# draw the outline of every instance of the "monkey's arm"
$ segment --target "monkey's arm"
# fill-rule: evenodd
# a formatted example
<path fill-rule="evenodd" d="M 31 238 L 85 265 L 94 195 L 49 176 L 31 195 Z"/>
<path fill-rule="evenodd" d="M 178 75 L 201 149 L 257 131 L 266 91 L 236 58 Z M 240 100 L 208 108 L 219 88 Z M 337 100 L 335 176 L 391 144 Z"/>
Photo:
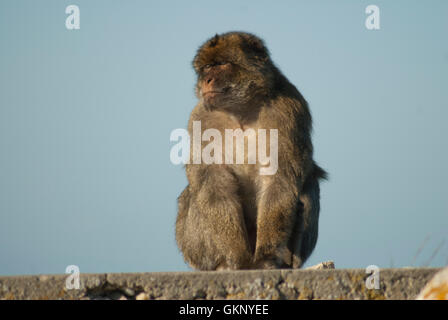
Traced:
<path fill-rule="evenodd" d="M 294 216 L 297 205 L 298 191 L 295 185 L 283 178 L 277 176 L 269 177 L 267 176 L 262 178 L 262 187 L 259 194 L 257 224 L 257 236 L 254 260 L 256 267 L 261 268 L 275 268 L 290 261 L 284 261 L 288 255 L 287 246 L 294 222 Z"/>
<path fill-rule="evenodd" d="M 278 141 L 279 159 L 277 172 L 271 176 L 260 176 L 260 187 L 257 199 L 257 239 L 255 255 L 255 262 L 259 267 L 270 268 L 280 267 L 284 265 L 291 265 L 291 253 L 288 248 L 288 242 L 291 237 L 296 220 L 302 218 L 297 215 L 301 205 L 300 198 L 303 186 L 313 167 L 311 138 L 309 133 L 310 127 L 310 119 L 306 104 L 302 105 L 297 100 L 278 101 L 276 105 L 265 117 L 269 119 L 271 128 L 279 128 Z"/>

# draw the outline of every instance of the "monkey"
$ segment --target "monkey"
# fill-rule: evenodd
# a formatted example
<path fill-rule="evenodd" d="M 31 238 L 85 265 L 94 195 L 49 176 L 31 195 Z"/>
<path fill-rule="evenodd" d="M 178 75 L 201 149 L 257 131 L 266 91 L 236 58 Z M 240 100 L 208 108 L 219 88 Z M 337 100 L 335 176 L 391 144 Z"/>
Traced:
<path fill-rule="evenodd" d="M 175 229 L 176 242 L 186 262 L 195 270 L 222 270 L 300 268 L 311 254 L 317 242 L 320 205 L 319 181 L 327 178 L 327 173 L 313 159 L 313 147 L 311 139 L 312 120 L 307 101 L 297 89 L 282 73 L 270 58 L 270 54 L 262 39 L 252 34 L 244 32 L 227 32 L 210 38 L 198 49 L 192 64 L 197 77 L 195 93 L 199 101 L 191 113 L 187 129 L 191 137 L 194 121 L 201 121 L 201 133 L 210 128 L 216 129 L 223 134 L 226 129 L 278 129 L 278 168 L 274 175 L 261 175 L 259 170 L 261 165 L 259 161 L 254 164 L 212 163 L 187 163 L 185 167 L 188 184 L 178 198 L 178 212 Z"/>

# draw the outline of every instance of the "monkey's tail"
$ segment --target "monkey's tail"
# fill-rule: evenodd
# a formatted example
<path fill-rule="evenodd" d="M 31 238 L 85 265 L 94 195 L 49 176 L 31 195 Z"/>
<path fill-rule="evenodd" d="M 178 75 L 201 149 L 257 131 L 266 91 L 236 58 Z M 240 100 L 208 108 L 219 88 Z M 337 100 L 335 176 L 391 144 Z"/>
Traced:
<path fill-rule="evenodd" d="M 315 179 L 328 180 L 329 178 L 329 176 L 327 172 L 319 166 L 316 164 L 314 164 L 313 175 Z"/>

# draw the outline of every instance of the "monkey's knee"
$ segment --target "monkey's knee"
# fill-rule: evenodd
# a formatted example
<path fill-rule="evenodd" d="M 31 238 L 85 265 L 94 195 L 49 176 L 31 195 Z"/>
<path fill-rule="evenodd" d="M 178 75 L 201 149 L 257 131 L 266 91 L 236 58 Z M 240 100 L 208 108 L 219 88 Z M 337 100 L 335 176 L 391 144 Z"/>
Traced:
<path fill-rule="evenodd" d="M 204 206 L 203 202 L 199 202 L 193 197 L 186 199 L 188 191 L 179 197 L 179 211 L 176 223 L 176 240 L 179 248 L 183 255 L 186 262 L 196 269 L 203 270 L 214 270 L 218 269 L 225 270 L 247 269 L 250 265 L 251 257 L 244 225 L 242 219 L 240 209 L 237 203 L 228 199 L 222 203 L 216 199 L 208 202 L 211 206 Z"/>

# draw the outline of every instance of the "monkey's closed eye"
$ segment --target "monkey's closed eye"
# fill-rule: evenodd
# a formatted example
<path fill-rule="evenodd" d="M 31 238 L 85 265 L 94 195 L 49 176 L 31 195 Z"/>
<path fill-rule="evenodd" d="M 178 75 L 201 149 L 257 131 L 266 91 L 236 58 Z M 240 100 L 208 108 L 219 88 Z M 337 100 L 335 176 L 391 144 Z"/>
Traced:
<path fill-rule="evenodd" d="M 228 64 L 228 62 L 227 62 L 221 61 L 223 62 L 215 62 L 211 64 L 207 64 L 202 67 L 204 69 L 208 69 L 214 66 L 216 66 Z"/>

